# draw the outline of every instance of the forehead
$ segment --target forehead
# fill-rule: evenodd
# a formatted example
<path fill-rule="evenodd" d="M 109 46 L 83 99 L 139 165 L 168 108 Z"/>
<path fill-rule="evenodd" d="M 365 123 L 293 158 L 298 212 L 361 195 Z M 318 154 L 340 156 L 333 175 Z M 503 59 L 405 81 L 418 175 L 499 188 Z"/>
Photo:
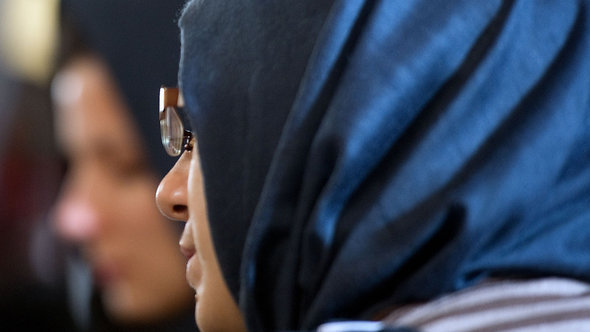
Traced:
<path fill-rule="evenodd" d="M 55 103 L 56 117 L 56 133 L 60 142 L 67 145 L 77 142 L 78 145 L 89 144 L 98 140 L 112 140 L 123 146 L 127 144 L 136 145 L 138 140 L 126 106 L 118 92 L 116 86 L 105 65 L 97 59 L 89 56 L 71 60 L 57 75 L 52 85 L 52 96 Z"/>

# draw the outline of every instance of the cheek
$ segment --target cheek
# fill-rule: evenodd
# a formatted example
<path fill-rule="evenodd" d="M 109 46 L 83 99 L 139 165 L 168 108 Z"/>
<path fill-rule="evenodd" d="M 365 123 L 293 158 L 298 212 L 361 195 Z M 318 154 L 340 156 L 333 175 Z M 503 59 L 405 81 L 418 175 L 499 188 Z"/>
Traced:
<path fill-rule="evenodd" d="M 140 182 L 130 185 L 120 189 L 122 190 L 120 206 L 123 208 L 120 211 L 121 215 L 133 218 L 128 219 L 133 222 L 138 231 L 153 223 L 151 222 L 146 222 L 145 217 L 152 216 L 148 220 L 153 218 L 156 209 L 154 196 L 156 188 L 155 184 L 144 182 Z"/>
<path fill-rule="evenodd" d="M 206 262 L 215 261 L 215 255 L 213 249 L 211 237 L 209 231 L 205 197 L 199 160 L 194 152 L 190 166 L 188 180 L 188 203 L 189 217 L 192 230 L 195 247 L 200 257 L 202 262 Z"/>
<path fill-rule="evenodd" d="M 208 221 L 205 216 L 203 199 L 203 217 L 194 221 L 195 243 L 202 270 L 202 278 L 201 283 L 197 292 L 198 296 L 196 312 L 197 320 L 198 324 L 203 331 L 244 331 L 245 328 L 238 308 L 226 285 L 218 263 L 209 229 Z"/>
<path fill-rule="evenodd" d="M 180 228 L 174 228 L 175 223 L 168 221 L 162 216 L 157 208 L 155 200 L 156 183 L 150 180 L 139 181 L 133 185 L 129 185 L 124 189 L 125 194 L 121 195 L 117 213 L 121 223 L 119 227 L 125 230 L 128 242 L 137 246 L 143 246 L 142 251 L 145 255 L 153 255 L 162 250 L 162 247 L 166 247 L 166 251 L 172 251 L 176 254 L 180 255 L 177 244 L 180 234 Z"/>
<path fill-rule="evenodd" d="M 125 228 L 126 240 L 129 246 L 133 246 L 137 248 L 137 255 L 141 255 L 145 265 L 158 265 L 154 263 L 164 260 L 170 260 L 170 256 L 180 259 L 182 266 L 184 263 L 178 245 L 181 228 L 179 223 L 168 221 L 161 215 L 156 205 L 155 198 L 156 182 L 150 178 L 127 186 L 125 194 L 121 196 L 122 204 L 118 204 L 119 208 L 120 228 Z"/>
<path fill-rule="evenodd" d="M 246 330 L 238 308 L 226 285 L 220 269 L 212 242 L 206 210 L 206 204 L 199 158 L 195 147 L 191 161 L 188 180 L 189 223 L 193 228 L 194 242 L 202 269 L 202 276 L 201 283 L 197 292 L 198 296 L 196 311 L 197 324 L 204 331 L 229 331 L 236 332 Z"/>
<path fill-rule="evenodd" d="M 129 185 L 126 190 L 126 195 L 121 196 L 122 201 L 119 212 L 118 243 L 126 258 L 125 279 L 113 293 L 115 299 L 131 313 L 144 316 L 150 315 L 154 317 L 169 313 L 191 302 L 191 293 L 185 281 L 185 261 L 177 245 L 180 234 L 180 228 L 176 228 L 175 223 L 165 220 L 157 210 L 154 199 L 155 183 L 145 182 Z"/>

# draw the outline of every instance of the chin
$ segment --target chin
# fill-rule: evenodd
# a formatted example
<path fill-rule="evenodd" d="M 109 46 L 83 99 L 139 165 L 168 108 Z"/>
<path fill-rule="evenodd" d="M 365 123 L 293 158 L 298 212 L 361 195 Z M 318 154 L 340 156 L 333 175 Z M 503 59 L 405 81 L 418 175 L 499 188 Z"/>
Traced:
<path fill-rule="evenodd" d="M 197 301 L 195 311 L 195 317 L 198 328 L 202 332 L 237 332 L 246 331 L 245 327 L 236 318 L 229 315 L 223 309 L 218 307 L 216 309 L 212 309 L 216 307 L 209 305 L 200 305 Z"/>
<path fill-rule="evenodd" d="M 195 308 L 195 317 L 196 323 L 198 327 L 200 332 L 222 332 L 227 331 L 223 327 L 220 321 L 217 321 L 206 312 L 202 312 L 199 307 L 199 302 L 197 301 Z"/>
<path fill-rule="evenodd" d="M 135 324 L 144 323 L 155 317 L 153 309 L 145 305 L 149 302 L 143 300 L 139 297 L 135 296 L 133 291 L 125 287 L 109 287 L 111 288 L 102 292 L 103 303 L 105 311 L 112 320 L 118 322 L 128 324 Z"/>

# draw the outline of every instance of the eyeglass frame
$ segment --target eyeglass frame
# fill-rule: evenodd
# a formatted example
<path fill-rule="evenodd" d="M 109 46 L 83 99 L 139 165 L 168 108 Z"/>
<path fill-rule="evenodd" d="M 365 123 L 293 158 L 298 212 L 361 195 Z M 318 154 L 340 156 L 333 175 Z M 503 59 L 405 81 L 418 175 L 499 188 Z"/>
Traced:
<path fill-rule="evenodd" d="M 161 86 L 159 92 L 159 121 L 165 120 L 167 111 L 171 110 L 175 112 L 177 117 L 180 118 L 177 109 L 184 107 L 184 99 L 178 87 L 169 87 Z M 193 147 L 193 139 L 194 135 L 191 131 L 184 128 L 184 125 L 181 120 L 180 124 L 183 130 L 183 137 L 181 145 L 185 151 L 191 151 Z M 182 154 L 182 150 L 177 154 L 171 153 L 166 146 L 163 135 L 161 128 L 161 139 L 166 151 L 172 158 Z"/>

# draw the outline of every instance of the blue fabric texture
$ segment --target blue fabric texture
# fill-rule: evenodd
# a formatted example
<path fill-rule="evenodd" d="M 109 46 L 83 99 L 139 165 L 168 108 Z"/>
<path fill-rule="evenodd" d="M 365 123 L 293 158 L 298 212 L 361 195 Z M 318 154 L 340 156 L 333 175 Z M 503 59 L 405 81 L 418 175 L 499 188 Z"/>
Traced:
<path fill-rule="evenodd" d="M 333 318 L 366 319 L 388 305 L 420 301 L 469 286 L 489 277 L 533 277 L 555 275 L 590 281 L 590 36 L 589 1 L 369 1 L 343 0 L 332 3 L 317 1 L 281 1 L 261 4 L 257 1 L 191 1 L 180 22 L 182 37 L 180 80 L 187 104 L 187 113 L 197 134 L 213 239 L 223 273 L 252 330 L 309 329 Z"/>

